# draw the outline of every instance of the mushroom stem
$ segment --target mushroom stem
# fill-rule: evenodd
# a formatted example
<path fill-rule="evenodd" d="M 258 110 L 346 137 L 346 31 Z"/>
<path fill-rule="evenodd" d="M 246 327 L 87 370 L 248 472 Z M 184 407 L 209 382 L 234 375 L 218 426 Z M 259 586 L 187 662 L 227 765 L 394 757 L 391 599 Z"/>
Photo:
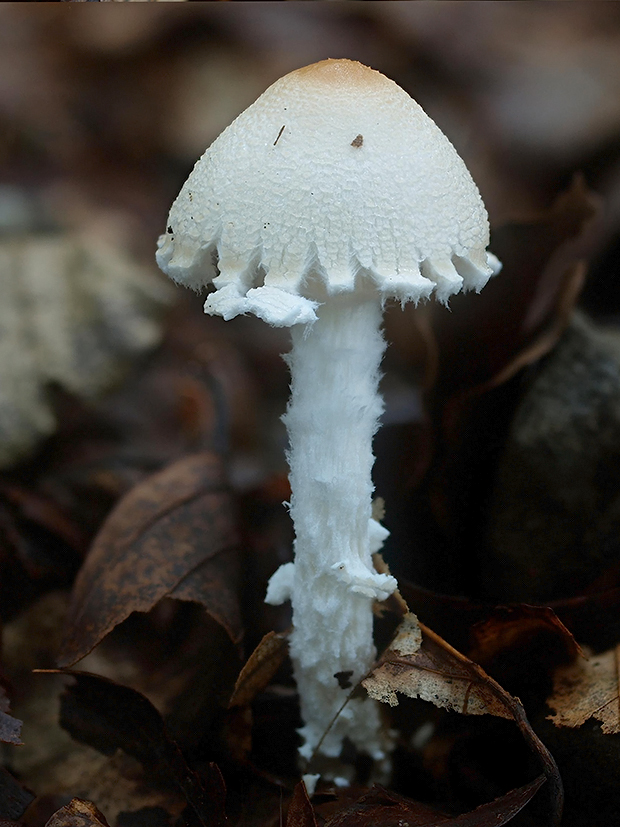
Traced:
<path fill-rule="evenodd" d="M 338 757 L 345 736 L 362 751 L 381 761 L 389 750 L 389 736 L 382 730 L 378 708 L 371 699 L 352 698 L 345 704 L 353 688 L 368 671 L 376 656 L 373 640 L 373 601 L 385 599 L 397 586 L 394 578 L 373 570 L 372 553 L 380 548 L 388 532 L 371 516 L 373 486 L 371 472 L 373 464 L 372 441 L 384 403 L 378 391 L 380 364 L 386 344 L 381 333 L 382 303 L 376 292 L 331 295 L 317 310 L 318 320 L 310 326 L 292 326 L 293 348 L 286 358 L 291 371 L 291 398 L 284 420 L 289 434 L 289 463 L 292 494 L 290 508 L 295 530 L 295 562 L 282 567 L 270 580 L 266 602 L 279 603 L 291 597 L 293 610 L 293 630 L 289 645 L 300 697 L 303 722 L 301 756 L 309 760 L 315 752 L 330 757 Z"/>

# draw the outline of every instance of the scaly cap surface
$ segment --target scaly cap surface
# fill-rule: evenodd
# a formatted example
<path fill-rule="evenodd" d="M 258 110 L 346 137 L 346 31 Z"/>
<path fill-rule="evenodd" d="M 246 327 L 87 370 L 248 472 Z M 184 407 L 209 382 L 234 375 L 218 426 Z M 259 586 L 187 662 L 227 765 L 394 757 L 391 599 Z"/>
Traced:
<path fill-rule="evenodd" d="M 217 289 L 207 300 L 205 310 L 230 318 L 242 312 L 254 312 L 272 324 L 285 325 L 312 321 L 321 289 L 328 294 L 353 290 L 361 284 L 374 283 L 383 297 L 416 302 L 434 292 L 442 302 L 462 288 L 480 290 L 493 271 L 485 249 L 489 239 L 487 215 L 481 197 L 463 161 L 443 133 L 406 92 L 380 73 L 351 60 L 326 60 L 292 72 L 274 83 L 217 138 L 194 168 L 171 209 L 166 233 L 159 238 L 158 264 L 171 278 L 197 289 L 212 281 Z"/>

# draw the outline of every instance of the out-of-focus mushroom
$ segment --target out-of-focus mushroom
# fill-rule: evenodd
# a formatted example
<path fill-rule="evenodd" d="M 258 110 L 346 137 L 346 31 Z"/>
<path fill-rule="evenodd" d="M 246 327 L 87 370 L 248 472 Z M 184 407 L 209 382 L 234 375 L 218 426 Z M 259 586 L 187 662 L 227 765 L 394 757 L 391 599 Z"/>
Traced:
<path fill-rule="evenodd" d="M 388 532 L 371 516 L 373 440 L 383 406 L 378 387 L 384 343 L 381 328 L 383 304 L 390 299 L 415 303 L 434 294 L 443 303 L 462 289 L 481 289 L 499 264 L 486 250 L 489 234 L 486 210 L 466 167 L 446 137 L 404 90 L 376 71 L 350 60 L 328 60 L 297 70 L 276 82 L 226 129 L 199 160 L 171 209 L 167 231 L 159 240 L 158 263 L 173 279 L 198 289 L 212 281 L 217 289 L 206 298 L 205 311 L 228 319 L 249 311 L 274 326 L 291 326 L 293 346 L 287 358 L 292 378 L 290 403 L 285 418 L 290 444 L 291 513 L 295 528 L 295 561 L 280 568 L 270 580 L 266 601 L 275 604 L 292 599 L 294 627 L 290 642 L 303 719 L 301 757 L 339 757 L 344 737 L 379 762 L 387 757 L 391 738 L 382 728 L 374 702 L 348 696 L 375 659 L 372 603 L 384 599 L 397 587 L 394 577 L 374 571 L 371 555 L 382 546 Z"/>
<path fill-rule="evenodd" d="M 157 344 L 161 335 L 160 317 L 171 296 L 167 284 L 111 246 L 93 238 L 57 232 L 46 234 L 10 234 L 0 240 L 0 467 L 6 467 L 30 453 L 41 439 L 53 433 L 57 425 L 49 392 L 50 386 L 56 385 L 82 398 L 93 398 L 118 382 L 131 361 Z"/>

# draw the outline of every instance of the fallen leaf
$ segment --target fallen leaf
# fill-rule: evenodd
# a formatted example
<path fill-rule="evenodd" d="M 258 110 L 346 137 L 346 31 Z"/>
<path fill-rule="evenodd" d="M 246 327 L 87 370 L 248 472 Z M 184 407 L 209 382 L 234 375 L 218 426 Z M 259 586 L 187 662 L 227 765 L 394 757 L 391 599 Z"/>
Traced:
<path fill-rule="evenodd" d="M 468 650 L 473 660 L 481 662 L 469 649 L 472 643 L 470 630 L 483 625 L 498 612 L 547 612 L 551 610 L 571 637 L 599 651 L 608 647 L 619 637 L 618 623 L 614 621 L 620 606 L 620 588 L 616 587 L 561 600 L 551 601 L 545 606 L 528 606 L 524 604 L 511 604 L 498 608 L 495 604 L 474 601 L 464 597 L 436 592 L 400 578 L 399 588 L 411 609 L 421 620 L 458 650 Z M 574 644 L 569 644 L 569 651 Z"/>
<path fill-rule="evenodd" d="M 231 501 L 219 456 L 211 453 L 201 453 L 183 459 L 137 485 L 116 506 L 104 524 L 76 580 L 63 643 L 58 661 L 63 667 L 77 662 L 96 646 L 110 631 L 135 611 L 147 612 L 166 595 L 202 602 L 208 611 L 227 631 L 235 643 L 241 641 L 242 629 L 237 596 L 237 563 L 233 561 L 238 541 Z"/>
<path fill-rule="evenodd" d="M 50 670 L 57 674 L 68 674 L 75 682 L 67 687 L 61 698 L 60 723 L 75 740 L 88 745 L 107 755 L 112 755 L 118 748 L 134 757 L 158 780 L 174 785 L 183 795 L 198 824 L 205 827 L 218 827 L 227 823 L 224 811 L 225 785 L 216 764 L 209 765 L 205 772 L 199 775 L 189 767 L 177 744 L 169 736 L 161 716 L 148 699 L 135 690 L 96 675 L 68 670 Z"/>
<path fill-rule="evenodd" d="M 5 743 L 9 743 L 15 745 L 21 745 L 22 743 L 20 738 L 21 732 L 22 721 L 21 721 L 2 711 L 0 711 L 0 740 Z"/>
<path fill-rule="evenodd" d="M 588 659 L 582 656 L 577 656 L 571 665 L 557 668 L 555 675 L 553 696 L 548 700 L 548 705 L 555 713 L 547 717 L 558 726 L 578 728 L 591 718 L 601 721 L 601 730 L 607 734 L 620 734 L 620 696 L 619 692 L 620 674 L 620 645 L 599 655 L 593 655 Z"/>
<path fill-rule="evenodd" d="M 531 799 L 547 779 L 543 774 L 533 781 L 471 811 L 455 817 L 451 817 L 426 805 L 412 800 L 376 785 L 351 806 L 336 814 L 326 822 L 325 827 L 406 827 L 435 827 L 440 824 L 450 827 L 500 827 L 510 821 Z M 300 822 L 300 827 L 306 827 L 306 822 Z"/>
<path fill-rule="evenodd" d="M 554 759 L 531 728 L 520 701 L 509 694 L 478 665 L 461 654 L 423 624 L 419 624 L 421 632 L 421 643 L 416 629 L 417 621 L 413 615 L 407 615 L 399 629 L 391 646 L 383 653 L 376 666 L 362 684 L 372 698 L 391 705 L 398 704 L 397 692 L 427 701 L 437 706 L 465 714 L 488 714 L 514 720 L 527 743 L 540 760 L 550 786 L 552 816 L 550 823 L 558 824 L 561 817 L 563 802 L 562 783 Z"/>
<path fill-rule="evenodd" d="M 15 820 L 20 818 L 34 799 L 35 795 L 23 785 L 6 770 L 0 766 L 0 818 Z"/>
<path fill-rule="evenodd" d="M 195 602 L 204 605 L 208 612 L 225 630 L 233 643 L 240 644 L 243 634 L 243 626 L 236 593 L 236 586 L 241 582 L 241 561 L 238 550 L 227 547 L 192 570 L 170 592 L 168 596 L 177 600 Z"/>
<path fill-rule="evenodd" d="M 620 637 L 619 624 L 618 619 L 620 615 L 620 587 L 613 587 L 550 603 L 550 605 L 562 621 L 570 630 L 576 639 L 598 651 L 611 647 Z"/>
<path fill-rule="evenodd" d="M 35 796 L 5 769 L 0 766 L 0 818 L 4 817 L 12 819 L 16 819 L 20 817 L 32 801 Z M 22 746 L 21 735 L 22 721 L 15 718 L 10 714 L 10 703 L 4 687 L 0 682 L 0 741 L 17 746 Z"/>
<path fill-rule="evenodd" d="M 421 825 L 436 825 L 448 821 L 449 816 L 433 807 L 406 797 L 375 784 L 372 788 L 351 803 L 328 818 L 325 823 L 325 827 L 380 827 L 399 827 L 405 823 L 413 827 Z"/>
<path fill-rule="evenodd" d="M 530 606 L 522 603 L 517 606 L 500 606 L 495 609 L 493 615 L 485 620 L 475 624 L 471 631 L 472 638 L 471 659 L 481 664 L 491 662 L 498 652 L 523 645 L 523 641 L 535 636 L 543 630 L 549 632 L 562 641 L 566 650 L 566 654 L 575 657 L 580 652 L 578 643 L 552 609 L 548 606 Z"/>
<path fill-rule="evenodd" d="M 372 698 L 392 706 L 398 705 L 397 691 L 412 698 L 419 698 L 440 707 L 466 714 L 489 714 L 512 719 L 512 713 L 490 685 L 483 671 L 473 663 L 462 656 L 456 657 L 440 638 L 428 635 L 428 630 L 423 634 L 415 616 L 408 614 L 402 622 L 391 645 L 384 653 L 376 666 L 362 684 Z"/>
<path fill-rule="evenodd" d="M 0 491 L 0 615 L 6 622 L 19 614 L 37 595 L 52 588 L 69 587 L 79 566 L 80 558 L 76 551 L 65 544 L 63 539 L 49 534 L 46 526 L 24 516 Z"/>
<path fill-rule="evenodd" d="M 536 709 L 550 693 L 555 668 L 572 662 L 581 651 L 574 637 L 550 607 L 519 605 L 494 607 L 489 617 L 471 627 L 471 642 L 467 652 L 469 658 L 481 666 L 506 689 L 520 698 L 527 709 Z"/>
<path fill-rule="evenodd" d="M 277 633 L 272 631 L 265 635 L 245 664 L 238 677 L 228 707 L 242 706 L 250 703 L 257 693 L 265 688 L 284 660 L 288 652 L 288 633 Z"/>
<path fill-rule="evenodd" d="M 482 665 L 490 663 L 498 654 L 508 649 L 523 648 L 533 638 L 543 633 L 553 636 L 562 645 L 563 657 L 572 659 L 580 653 L 580 648 L 573 636 L 549 606 L 533 606 L 521 604 L 514 606 L 502 606 L 495 609 L 491 617 L 474 625 L 471 630 L 472 644 L 469 654 L 471 659 Z"/>
<path fill-rule="evenodd" d="M 4 688 L 0 682 L 0 741 L 18 746 L 22 744 L 21 737 L 21 727 L 23 722 L 13 717 L 10 713 L 10 706 L 9 699 Z"/>
<path fill-rule="evenodd" d="M 449 822 L 452 827 L 498 827 L 509 822 L 531 799 L 544 783 L 548 780 L 544 773 L 528 784 L 513 790 L 493 801 L 482 805 L 471 812 L 459 816 Z"/>
<path fill-rule="evenodd" d="M 109 827 L 107 820 L 93 803 L 78 798 L 74 798 L 70 803 L 59 810 L 47 821 L 45 827 Z"/>
<path fill-rule="evenodd" d="M 295 786 L 293 796 L 289 805 L 286 822 L 286 827 L 318 827 L 316 817 L 304 782 L 302 781 Z"/>

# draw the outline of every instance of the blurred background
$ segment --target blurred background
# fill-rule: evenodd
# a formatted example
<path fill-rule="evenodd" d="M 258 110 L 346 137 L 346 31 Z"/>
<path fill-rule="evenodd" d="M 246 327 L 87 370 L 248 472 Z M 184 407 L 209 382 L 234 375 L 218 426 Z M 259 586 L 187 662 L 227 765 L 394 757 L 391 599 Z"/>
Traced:
<path fill-rule="evenodd" d="M 620 211 L 620 48 L 620 8 L 617 3 L 406 2 L 260 3 L 213 3 L 109 6 L 3 5 L 0 12 L 0 172 L 2 183 L 0 222 L 5 231 L 27 223 L 77 228 L 92 226 L 145 262 L 151 262 L 154 240 L 163 227 L 168 207 L 196 159 L 227 124 L 279 76 L 302 65 L 329 57 L 355 58 L 387 74 L 413 95 L 456 145 L 478 183 L 494 225 L 548 205 L 577 169 L 584 170 L 588 184 L 605 197 L 610 247 Z"/>
<path fill-rule="evenodd" d="M 55 250 L 57 270 L 84 267 L 75 262 L 92 247 L 124 258 L 127 298 L 137 304 L 125 328 L 100 332 L 112 354 L 92 360 L 106 362 L 97 369 L 59 366 L 42 369 L 33 385 L 57 384 L 91 395 L 114 379 L 117 363 L 133 359 L 157 342 L 156 309 L 178 300 L 181 291 L 168 292 L 129 270 L 134 263 L 153 270 L 153 251 L 171 203 L 193 164 L 221 130 L 274 80 L 294 68 L 328 57 L 353 57 L 387 74 L 413 95 L 455 144 L 480 188 L 494 227 L 549 206 L 580 169 L 590 187 L 605 200 L 605 212 L 594 263 L 581 303 L 606 321 L 620 313 L 620 280 L 608 277 L 619 267 L 620 178 L 620 7 L 617 3 L 403 2 L 266 3 L 145 5 L 38 5 L 4 4 L 0 7 L 0 230 L 3 242 L 30 234 L 64 233 L 80 250 Z M 4 450 L 5 464 L 27 452 L 39 436 L 53 432 L 52 414 L 32 416 L 27 428 L 5 410 L 1 425 L 16 448 Z M 14 267 L 31 267 L 28 291 L 46 282 L 37 263 L 15 263 L 24 253 L 7 246 L 1 279 Z M 104 270 L 118 270 L 120 263 L 97 261 L 89 290 L 93 294 Z M 270 347 L 280 339 L 250 322 L 242 326 Z M 54 312 L 48 304 L 56 289 L 41 286 L 43 318 Z M 66 351 L 83 345 L 53 345 L 40 334 L 44 350 Z M 17 345 L 4 341 L 3 360 L 14 358 Z M 90 296 L 89 302 L 105 315 L 105 298 Z M 5 386 L 20 384 L 5 374 Z"/>
<path fill-rule="evenodd" d="M 231 480 L 241 492 L 285 472 L 285 434 L 278 418 L 286 404 L 288 378 L 279 354 L 288 349 L 287 334 L 247 317 L 230 324 L 201 315 L 202 298 L 170 285 L 154 266 L 154 249 L 172 201 L 198 157 L 228 123 L 278 77 L 298 67 L 328 57 L 351 57 L 382 71 L 411 93 L 454 143 L 480 188 L 494 229 L 513 221 L 532 221 L 550 207 L 578 173 L 603 206 L 588 252 L 592 263 L 579 304 L 599 321 L 615 324 L 620 316 L 620 4 L 613 2 L 449 2 L 217 3 L 157 4 L 1 4 L 0 13 L 0 465 L 28 488 L 34 484 L 80 527 L 64 531 L 79 552 L 63 576 L 69 579 L 111 503 L 145 475 L 186 453 L 206 447 L 229 451 Z M 421 417 L 420 383 L 429 354 L 408 314 L 391 313 L 385 387 L 387 425 L 415 424 Z M 377 466 L 378 493 L 394 497 L 416 469 L 396 473 L 393 464 L 407 449 L 400 437 L 392 446 L 386 430 L 385 461 Z M 286 482 L 273 496 L 286 497 Z"/>
<path fill-rule="evenodd" d="M 603 205 L 590 252 L 591 266 L 579 303 L 599 321 L 615 323 L 620 315 L 620 11 L 619 3 L 459 2 L 232 3 L 0 5 L 0 420 L 0 467 L 17 470 L 26 485 L 46 464 L 27 465 L 42 449 L 45 462 L 80 465 L 81 485 L 94 485 L 86 522 L 81 505 L 82 548 L 113 501 L 146 473 L 201 445 L 229 449 L 232 481 L 243 491 L 274 473 L 285 474 L 283 429 L 278 420 L 287 396 L 287 374 L 278 355 L 287 349 L 287 334 L 246 317 L 231 325 L 201 315 L 201 298 L 168 284 L 154 266 L 154 251 L 170 205 L 197 158 L 228 123 L 278 77 L 298 67 L 328 57 L 351 57 L 382 71 L 412 94 L 456 146 L 481 190 L 494 229 L 510 221 L 528 221 L 550 207 L 578 172 Z M 420 419 L 420 336 L 412 332 L 411 316 L 394 314 L 387 331 L 394 342 L 385 365 L 386 424 L 402 424 Z M 102 399 L 109 422 L 93 437 L 93 403 Z M 390 465 L 377 469 L 379 493 L 390 493 Z M 54 497 L 71 511 L 71 496 L 54 477 Z M 123 451 L 108 457 L 112 436 L 122 431 Z M 107 473 L 83 470 L 106 455 Z M 160 361 L 152 376 L 145 367 L 155 351 Z M 135 394 L 130 398 L 108 396 L 119 389 Z M 48 443 L 60 426 L 61 442 Z M 88 447 L 78 438 L 88 431 Z"/>
<path fill-rule="evenodd" d="M 491 247 L 505 259 L 504 275 L 471 302 L 482 309 L 482 334 L 458 328 L 460 314 L 439 309 L 430 316 L 388 312 L 389 349 L 385 365 L 385 425 L 377 439 L 376 491 L 386 499 L 390 562 L 400 574 L 440 594 L 411 591 L 406 595 L 424 621 L 461 646 L 471 625 L 443 595 L 532 602 L 573 596 L 591 583 L 618 587 L 620 428 L 620 129 L 620 4 L 616 2 L 353 2 L 0 4 L 0 610 L 5 621 L 4 665 L 16 685 L 28 746 L 13 754 L 12 767 L 37 792 L 79 792 L 64 762 L 72 754 L 65 741 L 51 742 L 58 685 L 43 692 L 29 670 L 55 664 L 72 581 L 110 508 L 133 486 L 190 453 L 225 453 L 244 533 L 247 654 L 269 628 L 287 628 L 287 615 L 262 605 L 265 581 L 291 555 L 291 529 L 281 504 L 288 496 L 281 415 L 288 395 L 288 375 L 280 354 L 288 349 L 288 334 L 247 317 L 230 324 L 202 314 L 203 298 L 171 285 L 155 267 L 154 252 L 171 204 L 198 157 L 227 124 L 283 73 L 325 58 L 354 58 L 388 75 L 412 95 L 453 142 L 481 191 L 495 232 Z M 95 654 L 87 667 L 151 693 L 156 685 L 189 709 L 177 685 L 161 677 L 180 668 L 171 607 L 159 606 L 123 634 L 137 642 L 132 663 Z M 582 281 L 565 281 L 563 267 L 582 255 L 571 247 L 595 201 L 600 213 L 586 250 L 591 263 L 578 303 L 596 322 L 617 330 L 612 342 L 584 321 L 569 323 L 569 312 Z M 619 629 L 595 612 L 582 623 L 580 641 L 617 643 Z M 538 325 L 529 339 L 511 333 L 512 308 L 519 319 L 559 319 L 562 324 Z M 587 362 L 571 355 L 537 365 L 567 329 L 565 348 L 594 354 Z M 195 636 L 234 666 L 236 662 L 213 631 Z M 533 670 L 528 660 L 527 673 L 507 687 L 525 699 Z M 531 422 L 542 420 L 546 429 L 540 443 L 531 438 Z M 562 417 L 569 406 L 589 437 Z M 190 746 L 197 724 L 180 716 Z M 509 431 L 517 408 L 528 427 Z M 573 193 L 554 214 L 548 210 L 567 189 Z M 456 631 L 440 626 L 451 606 Z M 535 701 L 543 721 L 546 682 Z M 188 692 L 205 682 L 188 671 Z M 591 825 L 592 802 L 584 799 L 585 822 Z M 547 681 L 549 649 L 539 657 Z M 294 755 L 293 721 L 289 729 L 289 758 Z M 561 251 L 555 274 L 546 265 Z M 432 528 L 420 528 L 423 515 L 431 516 Z M 509 222 L 522 222 L 519 230 L 501 230 Z M 461 401 L 474 388 L 473 408 Z M 504 291 L 504 306 L 488 304 Z M 159 635 L 166 656 L 151 642 Z M 577 751 L 567 744 L 567 764 Z"/>

